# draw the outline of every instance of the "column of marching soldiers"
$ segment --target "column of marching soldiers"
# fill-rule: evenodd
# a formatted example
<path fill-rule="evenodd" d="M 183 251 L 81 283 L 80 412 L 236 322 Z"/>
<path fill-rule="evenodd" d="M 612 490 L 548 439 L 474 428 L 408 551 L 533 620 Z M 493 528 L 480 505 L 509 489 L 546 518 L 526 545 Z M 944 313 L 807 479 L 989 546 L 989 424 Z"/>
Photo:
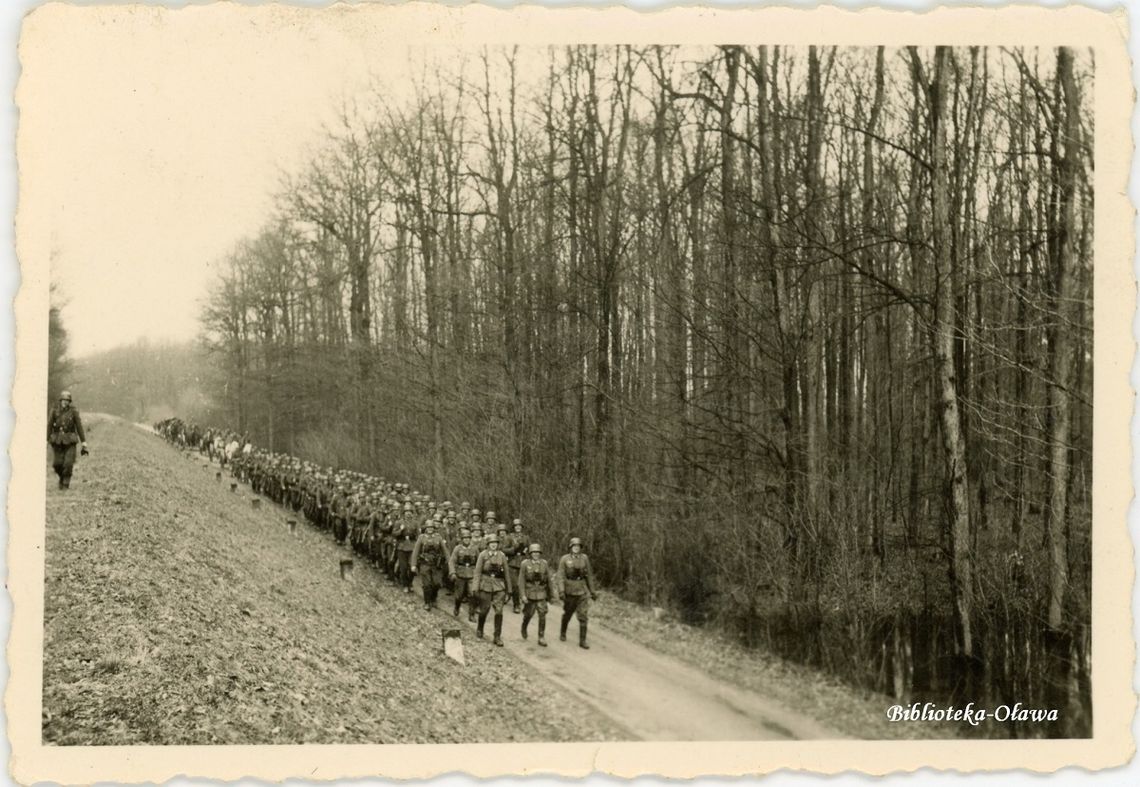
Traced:
<path fill-rule="evenodd" d="M 509 527 L 494 511 L 483 512 L 466 502 L 437 501 L 409 486 L 359 472 L 324 467 L 290 455 L 254 447 L 248 437 L 231 430 L 204 428 L 172 417 L 154 424 L 156 432 L 183 449 L 196 450 L 229 469 L 234 478 L 249 484 L 254 491 L 297 513 L 385 573 L 389 580 L 411 595 L 414 576 L 419 576 L 425 610 L 436 609 L 441 588 L 452 594 L 454 617 L 467 605 L 468 622 L 477 622 L 477 637 L 484 639 L 486 618 L 493 612 L 493 644 L 503 646 L 502 625 L 508 596 L 515 614 L 522 613 L 520 635 L 527 640 L 530 620 L 538 614 L 537 644 L 545 647 L 546 618 L 550 602 L 562 601 L 560 640 L 566 642 L 568 626 L 575 615 L 579 623 L 579 647 L 588 649 L 587 632 L 590 601 L 596 599 L 595 581 L 580 538 L 570 538 L 569 549 L 554 570 L 542 556 L 541 545 L 528 542 L 521 519 L 514 518 Z"/>

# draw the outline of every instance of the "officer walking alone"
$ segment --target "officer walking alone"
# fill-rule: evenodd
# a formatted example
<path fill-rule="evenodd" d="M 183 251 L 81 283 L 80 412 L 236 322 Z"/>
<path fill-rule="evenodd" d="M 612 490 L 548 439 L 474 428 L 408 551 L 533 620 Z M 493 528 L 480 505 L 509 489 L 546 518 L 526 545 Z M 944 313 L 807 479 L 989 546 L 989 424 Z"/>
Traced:
<path fill-rule="evenodd" d="M 73 468 L 76 458 L 76 445 L 81 446 L 81 455 L 87 456 L 88 452 L 84 429 L 79 412 L 72 404 L 72 394 L 68 391 L 62 391 L 59 404 L 50 412 L 48 423 L 48 441 L 53 451 L 53 468 L 58 477 L 58 489 L 65 490 L 69 488 Z"/>

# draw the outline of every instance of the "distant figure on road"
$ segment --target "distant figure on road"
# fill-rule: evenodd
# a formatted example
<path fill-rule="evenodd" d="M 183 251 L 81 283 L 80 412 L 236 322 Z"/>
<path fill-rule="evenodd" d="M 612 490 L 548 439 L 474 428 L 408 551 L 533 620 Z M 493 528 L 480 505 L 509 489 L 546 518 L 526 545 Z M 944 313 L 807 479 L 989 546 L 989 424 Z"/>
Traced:
<path fill-rule="evenodd" d="M 88 450 L 82 421 L 78 410 L 72 406 L 72 394 L 68 391 L 62 391 L 58 405 L 54 407 L 49 416 L 48 433 L 47 439 L 53 450 L 53 467 L 59 479 L 58 484 L 60 490 L 69 488 L 73 468 L 76 458 L 76 444 L 81 445 L 81 455 L 88 455 Z"/>
<path fill-rule="evenodd" d="M 589 649 L 587 637 L 589 602 L 597 597 L 589 559 L 582 551 L 582 539 L 574 537 L 570 541 L 570 553 L 563 556 L 559 562 L 558 573 L 563 592 L 563 611 L 561 623 L 560 640 L 565 641 L 569 623 L 572 616 L 577 613 L 580 628 L 579 635 L 579 646 L 584 649 Z"/>

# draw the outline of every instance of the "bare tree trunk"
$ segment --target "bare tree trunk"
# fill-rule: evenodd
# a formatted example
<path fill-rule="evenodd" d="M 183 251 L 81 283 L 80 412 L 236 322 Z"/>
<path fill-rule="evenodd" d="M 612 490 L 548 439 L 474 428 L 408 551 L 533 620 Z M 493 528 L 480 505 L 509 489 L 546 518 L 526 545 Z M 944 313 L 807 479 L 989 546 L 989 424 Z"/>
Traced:
<path fill-rule="evenodd" d="M 949 205 L 949 170 L 947 154 L 947 124 L 946 100 L 950 87 L 950 52 L 948 47 L 936 47 L 933 80 L 929 87 L 931 114 L 931 158 L 933 169 L 932 198 L 932 229 L 935 260 L 936 286 L 933 328 L 935 366 L 937 371 L 940 416 L 948 499 L 947 513 L 950 548 L 949 574 L 959 632 L 959 646 L 964 657 L 971 658 L 974 651 L 972 623 L 973 605 L 973 564 L 969 549 L 970 523 L 967 481 L 967 462 L 958 406 L 958 396 L 955 376 L 954 283 L 956 272 L 951 248 Z"/>
<path fill-rule="evenodd" d="M 1065 525 L 1068 509 L 1067 489 L 1070 470 L 1068 451 L 1071 423 L 1070 393 L 1073 377 L 1072 310 L 1075 247 L 1078 231 L 1075 212 L 1078 159 L 1079 118 L 1077 89 L 1073 73 L 1072 51 L 1062 46 L 1057 57 L 1058 78 L 1064 93 L 1064 153 L 1060 163 L 1061 185 L 1060 217 L 1057 229 L 1060 236 L 1052 274 L 1052 324 L 1049 334 L 1048 421 L 1049 464 L 1046 524 L 1045 529 L 1049 562 L 1048 625 L 1055 630 L 1062 626 L 1065 594 L 1068 582 Z"/>

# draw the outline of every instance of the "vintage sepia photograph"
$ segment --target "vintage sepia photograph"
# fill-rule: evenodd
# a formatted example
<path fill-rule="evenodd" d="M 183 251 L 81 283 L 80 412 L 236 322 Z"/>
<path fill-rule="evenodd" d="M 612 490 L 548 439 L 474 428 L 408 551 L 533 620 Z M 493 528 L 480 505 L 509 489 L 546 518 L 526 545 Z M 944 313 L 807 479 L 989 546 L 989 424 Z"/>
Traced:
<path fill-rule="evenodd" d="M 44 345 L 19 363 L 34 374 L 44 460 L 23 478 L 42 495 L 38 747 L 68 755 L 88 747 L 691 742 L 1089 740 L 1099 733 L 1094 619 L 1094 425 L 1101 266 L 1127 269 L 1127 257 L 1101 257 L 1098 170 L 1103 167 L 1097 100 L 1105 54 L 1090 35 L 1059 43 L 887 35 L 860 44 L 753 34 L 566 41 L 512 34 L 472 36 L 460 22 L 431 35 L 366 35 L 384 15 L 218 7 L 171 10 L 152 7 L 46 8 L 29 17 L 20 92 L 21 199 L 38 221 L 19 228 L 39 252 L 20 261 L 43 292 Z"/>

